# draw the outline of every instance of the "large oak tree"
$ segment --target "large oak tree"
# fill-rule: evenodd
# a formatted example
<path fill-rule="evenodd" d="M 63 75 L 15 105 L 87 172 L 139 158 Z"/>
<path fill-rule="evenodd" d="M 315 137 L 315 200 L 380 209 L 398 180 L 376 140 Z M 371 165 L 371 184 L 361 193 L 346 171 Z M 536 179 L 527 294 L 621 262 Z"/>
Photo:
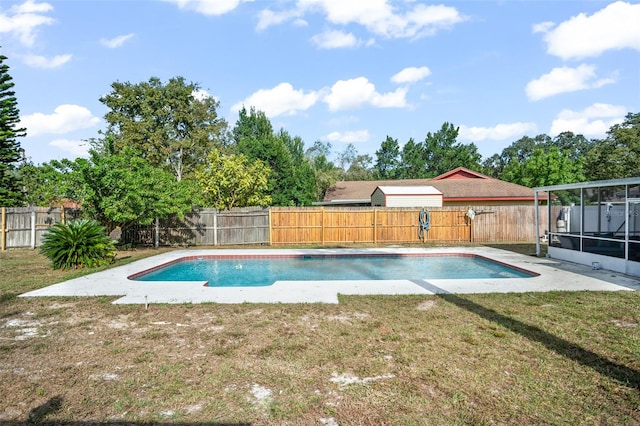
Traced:
<path fill-rule="evenodd" d="M 102 151 L 117 153 L 128 147 L 135 148 L 152 166 L 164 168 L 172 172 L 178 181 L 193 175 L 198 165 L 202 164 L 210 151 L 226 144 L 227 126 L 225 119 L 219 117 L 217 111 L 219 104 L 216 99 L 208 95 L 195 83 L 187 83 L 183 77 L 172 78 L 165 85 L 159 78 L 153 77 L 149 81 L 136 84 L 115 82 L 111 85 L 112 91 L 99 100 L 111 110 L 104 116 L 108 124 L 103 142 L 105 146 Z"/>

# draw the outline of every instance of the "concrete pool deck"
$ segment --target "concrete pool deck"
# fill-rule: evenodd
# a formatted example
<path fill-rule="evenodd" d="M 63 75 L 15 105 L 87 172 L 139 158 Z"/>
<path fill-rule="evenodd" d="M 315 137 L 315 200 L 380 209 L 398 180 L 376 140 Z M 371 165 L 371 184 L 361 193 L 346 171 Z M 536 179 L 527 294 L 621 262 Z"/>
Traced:
<path fill-rule="evenodd" d="M 382 247 L 366 249 L 198 249 L 178 250 L 157 255 L 124 265 L 63 282 L 23 294 L 19 297 L 62 296 L 120 296 L 112 303 L 119 304 L 172 303 L 338 303 L 338 295 L 380 295 L 502 293 L 519 292 L 574 291 L 626 291 L 640 290 L 640 279 L 604 270 L 593 270 L 589 267 L 487 247 L 408 248 Z M 383 254 L 458 253 L 479 255 L 539 274 L 529 278 L 477 279 L 379 280 L 343 281 L 279 281 L 270 286 L 258 287 L 206 287 L 203 282 L 148 282 L 128 280 L 129 276 L 187 256 L 223 255 L 228 256 L 341 254 Z"/>

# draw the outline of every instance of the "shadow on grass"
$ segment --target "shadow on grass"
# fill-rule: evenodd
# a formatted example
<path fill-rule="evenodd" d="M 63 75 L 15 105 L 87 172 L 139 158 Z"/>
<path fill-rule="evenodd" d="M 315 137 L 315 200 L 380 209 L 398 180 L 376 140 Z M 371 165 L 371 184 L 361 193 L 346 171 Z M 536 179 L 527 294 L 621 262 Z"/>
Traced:
<path fill-rule="evenodd" d="M 29 412 L 25 421 L 15 421 L 1 422 L 2 426 L 38 425 L 53 426 L 60 426 L 64 425 L 75 426 L 87 426 L 91 425 L 100 426 L 114 425 L 121 426 L 149 426 L 153 425 L 164 426 L 203 426 L 207 425 L 216 426 L 250 426 L 250 423 L 214 422 L 176 422 L 138 421 L 140 422 L 115 420 L 108 421 L 98 420 L 76 421 L 52 420 L 46 420 L 46 417 L 61 410 L 64 402 L 62 397 L 56 396 L 48 400 L 42 404 L 34 408 Z"/>
<path fill-rule="evenodd" d="M 87 426 L 92 425 L 99 426 L 103 425 L 134 426 L 146 426 L 155 425 L 162 426 L 166 425 L 179 426 L 203 426 L 207 425 L 216 426 L 249 426 L 251 423 L 211 422 L 177 422 L 137 421 L 105 420 L 69 421 L 59 420 L 46 420 L 46 417 L 61 410 L 64 402 L 62 397 L 56 396 L 31 410 L 24 421 L 5 421 L 1 423 L 4 426 L 38 425 L 53 426 L 60 426 L 64 425 L 75 426 Z"/>
<path fill-rule="evenodd" d="M 593 369 L 603 376 L 607 376 L 625 386 L 640 390 L 640 373 L 636 370 L 612 361 L 578 345 L 549 333 L 537 327 L 522 322 L 502 314 L 464 298 L 451 294 L 437 294 L 437 296 L 459 307 L 490 321 L 494 322 L 530 340 L 541 344 L 560 355 Z"/>

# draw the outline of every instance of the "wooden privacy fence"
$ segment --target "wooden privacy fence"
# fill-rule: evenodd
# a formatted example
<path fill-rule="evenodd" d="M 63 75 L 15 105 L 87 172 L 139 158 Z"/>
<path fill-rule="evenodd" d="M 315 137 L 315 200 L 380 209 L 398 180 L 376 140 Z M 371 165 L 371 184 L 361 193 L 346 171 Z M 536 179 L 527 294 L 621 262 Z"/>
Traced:
<path fill-rule="evenodd" d="M 305 244 L 322 245 L 363 243 L 382 244 L 423 242 L 418 235 L 420 208 L 386 208 L 382 207 L 324 208 L 319 207 L 299 208 L 275 207 L 267 209 L 258 207 L 222 211 L 203 209 L 190 213 L 182 220 L 175 217 L 157 221 L 150 226 L 139 226 L 123 231 L 122 241 L 134 245 L 164 246 L 179 245 L 210 245 L 223 246 L 248 244 L 301 245 Z M 424 242 L 534 242 L 535 238 L 535 206 L 473 206 L 477 214 L 472 222 L 466 215 L 468 209 L 460 207 L 429 208 L 430 228 L 424 235 Z M 39 247 L 42 236 L 51 224 L 79 215 L 79 211 L 48 208 L 0 208 L 2 220 L 0 235 L 1 248 Z M 539 206 L 541 236 L 546 231 L 548 214 L 546 206 Z"/>
<path fill-rule="evenodd" d="M 417 243 L 422 241 L 419 236 L 421 208 L 383 208 L 356 207 L 352 208 L 271 208 L 271 245 L 302 244 L 372 243 Z M 471 237 L 469 222 L 465 216 L 465 212 L 457 210 L 433 210 L 429 210 L 430 228 L 424 233 L 424 241 L 469 242 Z"/>

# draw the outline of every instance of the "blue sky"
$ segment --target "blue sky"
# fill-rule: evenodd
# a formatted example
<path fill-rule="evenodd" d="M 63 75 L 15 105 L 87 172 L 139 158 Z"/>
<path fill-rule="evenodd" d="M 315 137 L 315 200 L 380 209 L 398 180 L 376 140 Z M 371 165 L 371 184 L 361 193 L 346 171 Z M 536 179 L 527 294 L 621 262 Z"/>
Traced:
<path fill-rule="evenodd" d="M 219 114 L 234 126 L 240 106 L 254 106 L 267 114 L 276 130 L 282 128 L 304 140 L 307 148 L 318 140 L 331 143 L 335 154 L 352 142 L 360 154 L 374 154 L 388 134 L 402 145 L 411 138 L 419 142 L 448 122 L 460 127 L 459 142 L 476 144 L 485 159 L 522 137 L 571 131 L 592 138 L 603 138 L 611 125 L 621 122 L 628 112 L 640 112 L 640 3 L 620 1 L 457 1 L 443 2 L 364 0 L 228 0 L 14 1 L 0 0 L 0 52 L 7 57 L 23 123 L 29 134 L 19 142 L 35 163 L 87 155 L 84 139 L 99 136 L 107 110 L 99 101 L 114 81 L 139 83 L 156 76 L 164 81 L 180 75 L 220 101 Z"/>

